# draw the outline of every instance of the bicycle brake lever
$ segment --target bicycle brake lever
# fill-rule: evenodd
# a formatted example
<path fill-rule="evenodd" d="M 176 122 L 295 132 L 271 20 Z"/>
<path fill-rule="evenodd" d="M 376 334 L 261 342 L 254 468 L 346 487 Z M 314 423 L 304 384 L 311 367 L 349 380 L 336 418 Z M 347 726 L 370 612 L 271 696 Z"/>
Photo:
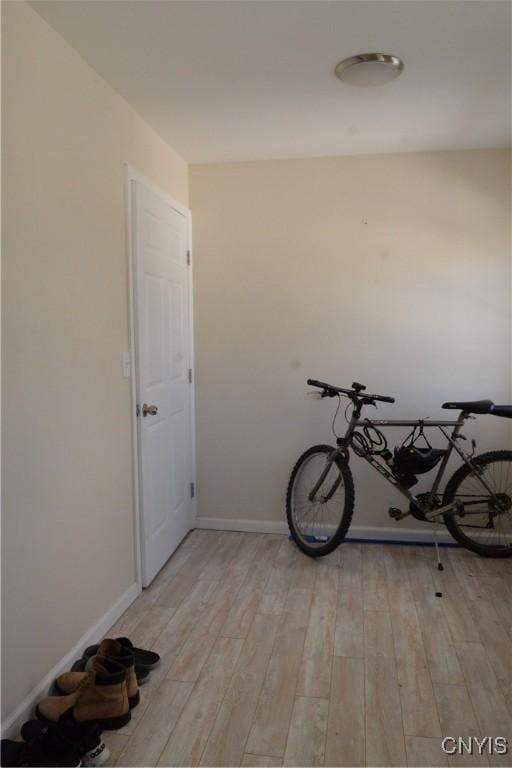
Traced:
<path fill-rule="evenodd" d="M 305 393 L 313 399 L 322 399 L 322 397 L 321 393 L 315 390 L 311 391 L 307 391 L 309 392 Z"/>

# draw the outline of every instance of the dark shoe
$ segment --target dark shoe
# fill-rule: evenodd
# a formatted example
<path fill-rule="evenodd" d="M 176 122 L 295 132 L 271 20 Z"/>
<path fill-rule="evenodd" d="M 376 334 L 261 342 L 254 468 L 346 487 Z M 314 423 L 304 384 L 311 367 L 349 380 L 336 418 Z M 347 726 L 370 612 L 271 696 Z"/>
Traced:
<path fill-rule="evenodd" d="M 75 721 L 82 723 L 96 721 L 101 729 L 118 729 L 128 723 L 131 718 L 131 713 L 128 699 L 126 679 L 127 675 L 125 667 L 110 659 L 97 656 L 90 660 L 90 669 L 84 675 L 79 685 L 78 689 L 68 695 L 47 697 L 40 702 L 36 708 L 36 716 L 43 721 L 57 722 L 63 713 L 72 708 Z"/>
<path fill-rule="evenodd" d="M 45 768 L 49 767 L 60 768 L 77 768 L 82 765 L 80 754 L 75 745 L 63 744 L 50 733 L 46 733 L 43 737 L 29 744 L 11 740 L 1 740 L 1 765 L 14 767 L 23 766 L 32 766 L 36 768 Z"/>
<path fill-rule="evenodd" d="M 51 728 L 60 728 L 62 733 L 70 740 L 77 744 L 81 757 L 82 765 L 97 767 L 102 765 L 110 758 L 110 753 L 101 736 L 101 730 L 96 722 L 86 723 L 79 723 L 74 720 L 72 709 L 60 716 L 58 724 L 50 724 L 35 720 L 28 721 L 22 726 L 20 734 L 24 742 L 32 742 L 39 738 Z"/>
<path fill-rule="evenodd" d="M 116 640 L 119 644 L 129 649 L 133 652 L 136 667 L 140 667 L 150 671 L 159 665 L 160 661 L 160 656 L 156 652 L 134 647 L 131 641 L 127 637 L 116 638 Z M 92 645 L 85 650 L 83 655 L 85 659 L 98 654 L 99 645 Z"/>
<path fill-rule="evenodd" d="M 28 742 L 23 741 L 1 740 L 1 766 L 30 766 L 42 768 L 50 767 L 63 768 L 75 768 L 82 765 L 80 744 L 75 740 L 75 726 L 59 722 L 45 729 Z"/>

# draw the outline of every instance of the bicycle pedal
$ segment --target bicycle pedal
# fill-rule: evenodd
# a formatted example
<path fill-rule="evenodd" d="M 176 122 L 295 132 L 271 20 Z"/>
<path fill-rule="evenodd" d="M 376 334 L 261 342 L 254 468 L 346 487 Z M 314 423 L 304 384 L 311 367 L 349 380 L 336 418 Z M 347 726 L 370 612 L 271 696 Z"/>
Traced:
<path fill-rule="evenodd" d="M 390 517 L 396 520 L 401 520 L 404 515 L 404 514 L 400 509 L 393 507 L 388 508 L 388 513 Z"/>

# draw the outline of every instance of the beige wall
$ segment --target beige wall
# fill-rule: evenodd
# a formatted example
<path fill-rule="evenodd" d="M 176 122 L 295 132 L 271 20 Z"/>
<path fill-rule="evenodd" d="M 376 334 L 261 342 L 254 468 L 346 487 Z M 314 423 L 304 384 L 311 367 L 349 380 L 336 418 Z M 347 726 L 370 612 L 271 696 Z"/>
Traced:
<path fill-rule="evenodd" d="M 397 406 L 380 406 L 379 418 L 446 417 L 440 406 L 445 399 L 489 397 L 498 402 L 510 402 L 510 168 L 508 152 L 491 150 L 191 166 L 190 176 L 194 247 L 196 386 L 199 514 L 208 517 L 283 521 L 285 491 L 290 469 L 298 455 L 312 443 L 332 441 L 330 430 L 335 401 L 309 401 L 305 379 L 312 377 L 348 386 L 355 379 L 366 383 L 370 390 L 397 396 Z M 387 518 L 387 506 L 398 500 L 382 479 L 354 459 L 358 495 L 354 524 L 401 527 Z M 467 431 L 479 436 L 479 450 L 507 445 L 507 423 L 489 416 L 470 423 Z M 415 527 L 407 520 L 401 526 Z"/>
<path fill-rule="evenodd" d="M 121 355 L 128 347 L 127 259 L 125 239 L 124 162 L 128 162 L 183 203 L 188 203 L 187 166 L 95 72 L 26 3 L 3 2 L 3 16 L 3 375 L 3 605 L 3 715 L 7 715 L 134 582 L 129 381 L 122 378 Z"/>

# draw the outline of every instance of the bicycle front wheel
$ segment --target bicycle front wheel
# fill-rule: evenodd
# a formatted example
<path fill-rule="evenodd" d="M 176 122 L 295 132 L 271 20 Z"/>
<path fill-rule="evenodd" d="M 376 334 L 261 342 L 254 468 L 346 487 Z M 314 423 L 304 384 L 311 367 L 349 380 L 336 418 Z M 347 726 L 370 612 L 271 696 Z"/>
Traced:
<path fill-rule="evenodd" d="M 338 455 L 330 464 L 334 448 L 326 445 L 317 445 L 306 451 L 299 459 L 293 469 L 288 486 L 286 503 L 288 523 L 291 535 L 300 549 L 309 556 L 318 557 L 326 555 L 333 551 L 345 537 L 351 522 L 354 506 L 354 487 L 352 475 L 347 461 Z"/>
<path fill-rule="evenodd" d="M 477 467 L 476 472 L 465 464 L 456 471 L 448 483 L 443 498 L 443 504 L 459 502 L 460 512 L 445 515 L 444 520 L 448 529 L 454 538 L 463 546 L 479 554 L 490 557 L 512 557 L 512 451 L 493 451 L 473 458 L 472 462 Z"/>

